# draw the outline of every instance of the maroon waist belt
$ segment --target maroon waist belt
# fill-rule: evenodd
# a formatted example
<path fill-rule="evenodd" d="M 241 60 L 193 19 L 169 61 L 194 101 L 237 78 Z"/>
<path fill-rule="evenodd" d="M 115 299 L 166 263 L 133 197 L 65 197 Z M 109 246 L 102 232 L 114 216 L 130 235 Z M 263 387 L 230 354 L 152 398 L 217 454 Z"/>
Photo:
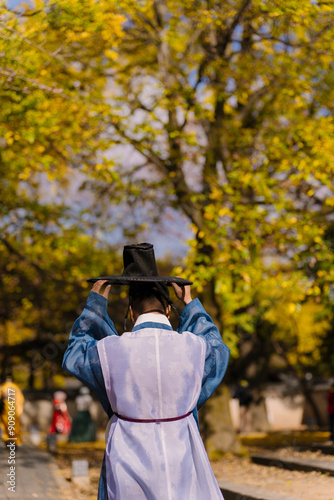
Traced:
<path fill-rule="evenodd" d="M 124 416 L 114 412 L 114 416 L 115 415 L 120 419 L 131 422 L 146 423 L 151 423 L 170 422 L 180 420 L 185 418 L 191 415 L 192 411 L 180 416 L 170 418 L 158 419 L 136 419 Z"/>

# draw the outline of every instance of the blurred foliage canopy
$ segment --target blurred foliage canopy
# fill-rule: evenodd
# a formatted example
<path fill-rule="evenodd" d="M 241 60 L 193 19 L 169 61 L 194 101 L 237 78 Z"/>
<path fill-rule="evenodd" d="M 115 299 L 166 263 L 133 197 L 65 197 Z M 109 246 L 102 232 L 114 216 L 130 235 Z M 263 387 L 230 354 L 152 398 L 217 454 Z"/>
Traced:
<path fill-rule="evenodd" d="M 17 320 L 23 338 L 27 329 L 56 331 L 64 317 L 74 315 L 77 283 L 86 275 L 106 272 L 104 249 L 99 246 L 96 228 L 109 232 L 114 228 L 109 211 L 113 210 L 125 237 L 136 237 L 146 225 L 159 225 L 169 207 L 186 217 L 194 233 L 184 266 L 174 271 L 193 280 L 221 330 L 235 357 L 241 339 L 258 331 L 265 322 L 271 325 L 271 338 L 288 352 L 292 363 L 316 366 L 333 302 L 334 265 L 330 232 L 333 224 L 334 134 L 333 108 L 334 98 L 334 6 L 332 1 L 206 0 L 51 0 L 46 3 L 36 0 L 33 7 L 21 5 L 10 11 L 2 1 L 0 13 L 0 117 L 1 221 L 2 331 Z M 71 202 L 74 181 L 80 185 L 83 199 L 94 193 L 94 202 L 75 208 Z M 130 207 L 134 214 L 129 226 L 123 225 L 119 207 Z M 113 272 L 113 261 L 109 259 L 107 272 Z"/>

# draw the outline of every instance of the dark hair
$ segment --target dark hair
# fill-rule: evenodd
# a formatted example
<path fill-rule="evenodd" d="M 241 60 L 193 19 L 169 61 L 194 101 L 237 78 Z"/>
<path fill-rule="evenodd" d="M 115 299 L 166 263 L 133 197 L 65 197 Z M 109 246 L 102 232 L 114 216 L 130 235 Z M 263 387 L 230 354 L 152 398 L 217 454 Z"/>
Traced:
<path fill-rule="evenodd" d="M 169 293 L 167 286 L 162 284 L 151 283 L 139 284 L 130 285 L 129 292 L 129 303 L 132 307 L 134 311 L 140 315 L 146 312 L 160 312 L 165 314 L 168 306 L 170 304 Z"/>
<path fill-rule="evenodd" d="M 9 367 L 7 367 L 2 374 L 1 379 L 1 383 L 5 383 L 7 378 L 11 378 L 13 381 L 12 369 Z"/>

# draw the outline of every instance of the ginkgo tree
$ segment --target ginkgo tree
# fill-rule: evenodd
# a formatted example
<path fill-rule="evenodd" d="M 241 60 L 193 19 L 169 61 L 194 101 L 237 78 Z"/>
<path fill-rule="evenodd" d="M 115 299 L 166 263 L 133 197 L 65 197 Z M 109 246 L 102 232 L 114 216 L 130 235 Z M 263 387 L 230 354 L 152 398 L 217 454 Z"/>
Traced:
<path fill-rule="evenodd" d="M 78 304 L 83 305 L 88 286 L 84 278 L 112 271 L 119 260 L 108 246 L 102 247 L 95 221 L 90 217 L 89 208 L 85 200 L 89 195 L 83 191 L 83 203 L 73 200 L 74 186 L 86 170 L 106 180 L 113 178 L 105 172 L 99 173 L 99 158 L 95 151 L 104 147 L 103 130 L 99 125 L 98 110 L 92 103 L 102 98 L 103 84 L 90 61 L 94 57 L 102 59 L 104 49 L 112 56 L 111 36 L 115 47 L 120 36 L 120 23 L 124 18 L 106 4 L 101 10 L 92 2 L 82 7 L 79 1 L 63 11 L 64 28 L 60 31 L 54 25 L 61 5 L 36 2 L 34 10 L 20 5 L 13 11 L 1 4 L 0 31 L 0 49 L 2 56 L 0 72 L 0 165 L 1 181 L 0 192 L 1 256 L 0 263 L 1 283 L 1 371 L 3 376 L 10 358 L 30 360 L 30 385 L 34 386 L 35 374 L 42 378 L 39 384 L 52 383 L 52 376 L 46 382 L 47 370 L 55 371 L 60 365 L 70 324 L 79 312 Z M 85 38 L 80 27 L 75 25 L 75 14 L 80 11 L 90 33 L 84 50 L 77 41 Z M 78 72 L 79 60 L 78 51 L 86 60 Z M 82 92 L 78 100 L 78 73 L 81 79 Z M 58 54 L 60 44 L 67 48 L 67 53 Z M 46 351 L 51 341 L 50 354 Z"/>
<path fill-rule="evenodd" d="M 244 0 L 162 0 L 78 1 L 52 0 L 46 3 L 36 2 L 34 8 L 18 7 L 13 11 L 2 6 L 0 28 L 1 59 L 0 132 L 2 187 L 2 232 L 8 245 L 14 243 L 29 252 L 25 239 L 20 236 L 22 227 L 38 226 L 41 214 L 60 231 L 74 218 L 70 192 L 74 177 L 82 187 L 82 200 L 94 192 L 95 200 L 75 213 L 78 228 L 84 233 L 100 228 L 110 232 L 122 209 L 146 214 L 124 227 L 124 235 L 139 234 L 144 224 L 159 227 L 168 206 L 187 218 L 193 234 L 184 268 L 175 270 L 193 280 L 221 328 L 225 339 L 236 357 L 240 334 L 254 332 L 260 314 L 269 314 L 274 303 L 266 304 L 263 291 L 269 282 L 274 289 L 299 287 L 298 304 L 313 299 L 330 302 L 334 273 L 332 251 L 326 238 L 334 206 L 333 183 L 334 124 L 333 119 L 333 40 L 334 30 L 332 2 Z M 273 300 L 280 301 L 280 295 L 273 293 Z"/>
<path fill-rule="evenodd" d="M 334 205 L 333 188 L 333 119 L 332 115 L 333 7 L 329 2 L 291 1 L 285 2 L 245 1 L 191 1 L 187 2 L 157 0 L 150 2 L 127 2 L 118 6 L 127 18 L 122 39 L 107 77 L 105 127 L 111 143 L 129 146 L 138 154 L 132 166 L 114 158 L 114 171 L 119 174 L 119 182 L 103 187 L 103 194 L 112 201 L 115 192 L 131 193 L 138 205 L 155 206 L 153 222 L 163 215 L 166 204 L 175 207 L 187 217 L 194 233 L 188 258 L 186 276 L 194 280 L 198 290 L 208 290 L 225 338 L 233 348 L 238 341 L 237 328 L 252 332 L 254 328 L 254 296 L 269 275 L 280 288 L 282 279 L 289 287 L 294 286 L 297 274 L 305 297 L 329 295 L 334 276 L 333 269 L 321 276 L 321 265 L 331 257 L 325 237 Z M 281 273 L 265 259 L 266 254 L 293 264 Z M 307 268 L 315 265 L 319 272 L 311 281 Z"/>

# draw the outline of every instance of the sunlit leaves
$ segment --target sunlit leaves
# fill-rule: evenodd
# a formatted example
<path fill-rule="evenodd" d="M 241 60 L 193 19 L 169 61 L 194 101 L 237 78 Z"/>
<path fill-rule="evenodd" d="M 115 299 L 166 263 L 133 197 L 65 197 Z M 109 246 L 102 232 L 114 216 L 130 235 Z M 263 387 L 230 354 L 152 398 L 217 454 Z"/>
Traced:
<path fill-rule="evenodd" d="M 119 221 L 125 220 L 119 206 L 130 207 L 132 222 L 123 232 L 132 237 L 147 224 L 160 223 L 166 207 L 172 207 L 187 217 L 194 234 L 183 274 L 193 280 L 195 288 L 205 296 L 208 283 L 213 285 L 222 330 L 235 354 L 240 331 L 251 334 L 261 314 L 270 314 L 281 296 L 273 292 L 272 303 L 266 304 L 264 290 L 299 289 L 298 304 L 329 301 L 334 278 L 331 269 L 333 254 L 326 237 L 333 211 L 334 129 L 333 119 L 334 85 L 332 66 L 334 55 L 333 9 L 331 3 L 289 0 L 285 2 L 265 0 L 216 2 L 166 0 L 109 2 L 53 0 L 27 20 L 8 12 L 3 13 L 9 29 L 1 28 L 0 44 L 7 73 L 1 72 L 0 150 L 6 188 L 1 192 L 4 202 L 3 215 L 11 214 L 5 228 L 25 226 L 28 237 L 41 222 L 37 215 L 44 203 L 40 187 L 46 182 L 55 184 L 53 200 L 71 185 L 71 175 L 82 175 L 82 192 L 88 189 L 96 194 L 93 213 L 84 210 L 78 223 L 81 230 L 112 230 L 108 217 L 103 220 L 104 208 L 114 206 Z M 71 196 L 58 205 L 58 213 L 50 202 L 49 219 L 57 221 L 55 233 L 67 226 Z M 62 250 L 55 246 L 54 257 L 60 264 Z M 71 258 L 71 250 L 63 247 L 63 256 Z M 24 215 L 16 216 L 19 208 L 27 210 Z M 31 250 L 34 260 L 43 257 Z M 297 304 L 297 299 L 289 297 L 289 304 Z M 31 206 L 31 198 L 41 205 Z"/>
<path fill-rule="evenodd" d="M 36 10 L 24 12 L 21 4 L 14 12 L 1 6 L 0 35 L 1 68 L 0 73 L 0 135 L 1 209 L 0 270 L 2 286 L 1 295 L 1 342 L 7 345 L 18 345 L 25 340 L 38 339 L 50 333 L 68 334 L 68 324 L 77 314 L 77 308 L 87 293 L 86 277 L 112 271 L 116 259 L 110 259 L 110 250 L 100 250 L 95 221 L 73 201 L 74 187 L 86 174 L 111 185 L 119 179 L 118 174 L 113 172 L 113 162 L 104 156 L 108 144 L 102 134 L 103 93 L 107 82 L 105 74 L 123 35 L 124 16 L 116 11 L 115 5 L 109 1 L 100 6 L 95 2 L 86 0 L 78 2 L 50 2 L 36 6 Z M 34 354 L 30 350 L 19 355 L 30 357 Z M 87 205 L 84 200 L 87 194 L 83 192 L 83 210 Z"/>

